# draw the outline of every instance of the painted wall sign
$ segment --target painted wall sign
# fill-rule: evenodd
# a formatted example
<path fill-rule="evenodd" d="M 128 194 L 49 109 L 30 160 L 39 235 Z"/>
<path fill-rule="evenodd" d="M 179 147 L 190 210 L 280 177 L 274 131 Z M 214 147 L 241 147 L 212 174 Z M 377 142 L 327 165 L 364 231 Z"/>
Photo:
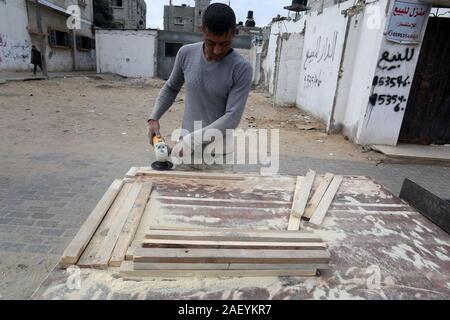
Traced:
<path fill-rule="evenodd" d="M 431 5 L 397 0 L 394 3 L 386 33 L 386 39 L 394 42 L 410 44 L 415 43 L 420 43 L 426 19 L 430 13 Z"/>

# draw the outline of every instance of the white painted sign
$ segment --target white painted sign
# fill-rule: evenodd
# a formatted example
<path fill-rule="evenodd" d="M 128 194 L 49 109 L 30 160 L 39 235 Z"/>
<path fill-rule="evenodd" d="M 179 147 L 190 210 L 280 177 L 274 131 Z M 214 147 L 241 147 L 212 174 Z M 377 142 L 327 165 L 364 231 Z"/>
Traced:
<path fill-rule="evenodd" d="M 430 12 L 431 6 L 427 4 L 422 4 L 405 1 L 397 0 L 394 3 L 386 33 L 386 39 L 394 42 L 407 44 L 420 43 L 426 19 Z"/>

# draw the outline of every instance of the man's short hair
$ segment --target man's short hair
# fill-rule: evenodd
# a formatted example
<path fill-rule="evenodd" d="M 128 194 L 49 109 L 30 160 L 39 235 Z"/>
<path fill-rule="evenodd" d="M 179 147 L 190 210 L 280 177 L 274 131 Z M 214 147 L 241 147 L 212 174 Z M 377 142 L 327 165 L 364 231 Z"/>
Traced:
<path fill-rule="evenodd" d="M 203 27 L 205 27 L 211 32 L 217 35 L 223 35 L 236 28 L 236 17 L 234 12 L 232 8 L 225 4 L 221 3 L 213 3 L 207 7 L 203 15 L 202 21 Z"/>

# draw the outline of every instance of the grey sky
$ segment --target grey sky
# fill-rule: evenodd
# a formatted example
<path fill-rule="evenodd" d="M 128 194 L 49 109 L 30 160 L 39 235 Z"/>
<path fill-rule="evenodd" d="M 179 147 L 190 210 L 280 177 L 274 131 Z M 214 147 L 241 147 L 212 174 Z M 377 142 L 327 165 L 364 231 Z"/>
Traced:
<path fill-rule="evenodd" d="M 235 10 L 238 21 L 242 21 L 245 23 L 248 10 L 254 10 L 254 18 L 257 26 L 266 26 L 277 14 L 284 15 L 288 12 L 282 8 L 291 4 L 293 0 L 231 0 L 231 7 Z M 163 29 L 163 6 L 168 4 L 170 0 L 145 0 L 147 4 L 147 28 L 158 28 Z M 195 2 L 194 0 L 173 0 L 173 5 L 187 4 L 194 7 Z M 228 0 L 213 0 L 212 3 L 217 2 L 228 3 Z"/>

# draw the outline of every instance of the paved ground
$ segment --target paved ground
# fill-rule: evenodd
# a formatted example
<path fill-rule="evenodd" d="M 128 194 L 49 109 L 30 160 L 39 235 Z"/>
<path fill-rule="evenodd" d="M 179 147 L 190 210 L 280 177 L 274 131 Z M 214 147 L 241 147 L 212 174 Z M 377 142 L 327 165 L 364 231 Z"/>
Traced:
<path fill-rule="evenodd" d="M 31 72 L 14 72 L 0 71 L 0 83 L 8 81 L 17 81 L 40 80 L 44 80 L 45 78 L 41 72 L 39 72 L 35 75 Z M 50 72 L 48 75 L 49 78 L 55 78 L 74 77 L 82 75 L 91 75 L 96 73 L 94 72 L 79 71 L 81 72 Z"/>
<path fill-rule="evenodd" d="M 135 138 L 145 135 L 145 131 L 138 128 L 145 113 L 128 109 L 122 113 L 130 115 L 128 135 L 122 136 L 123 128 L 118 128 L 111 118 L 96 120 L 113 126 L 115 134 L 107 140 L 107 131 L 96 134 L 74 136 L 65 134 L 62 130 L 51 135 L 53 128 L 61 118 L 47 124 L 46 119 L 50 117 L 50 111 L 32 123 L 22 120 L 22 115 L 0 123 L 0 133 L 3 137 L 0 143 L 0 299 L 23 299 L 29 297 L 48 273 L 56 264 L 60 255 L 113 179 L 122 177 L 131 166 L 149 166 L 153 155 L 149 152 L 144 138 Z M 320 173 L 329 172 L 372 176 L 397 195 L 404 178 L 409 178 L 446 199 L 450 199 L 450 168 L 437 166 L 385 164 L 374 161 L 364 161 L 356 153 L 350 157 L 343 156 L 338 159 L 327 157 L 316 157 L 314 152 L 305 147 L 302 152 L 282 152 L 280 165 L 282 174 L 304 174 L 310 167 Z M 10 93 L 21 86 L 17 85 L 3 91 L 8 103 L 0 104 L 2 114 L 17 114 L 22 107 Z M 307 139 L 309 133 L 300 130 L 296 135 L 298 140 Z M 256 167 L 236 167 L 235 170 L 248 171 L 257 170 Z M 54 99 L 44 90 L 44 102 Z M 40 130 L 24 130 L 40 126 Z M 123 122 L 123 114 L 118 116 Z M 354 155 L 358 160 L 350 160 Z M 131 135 L 132 127 L 136 131 Z"/>

